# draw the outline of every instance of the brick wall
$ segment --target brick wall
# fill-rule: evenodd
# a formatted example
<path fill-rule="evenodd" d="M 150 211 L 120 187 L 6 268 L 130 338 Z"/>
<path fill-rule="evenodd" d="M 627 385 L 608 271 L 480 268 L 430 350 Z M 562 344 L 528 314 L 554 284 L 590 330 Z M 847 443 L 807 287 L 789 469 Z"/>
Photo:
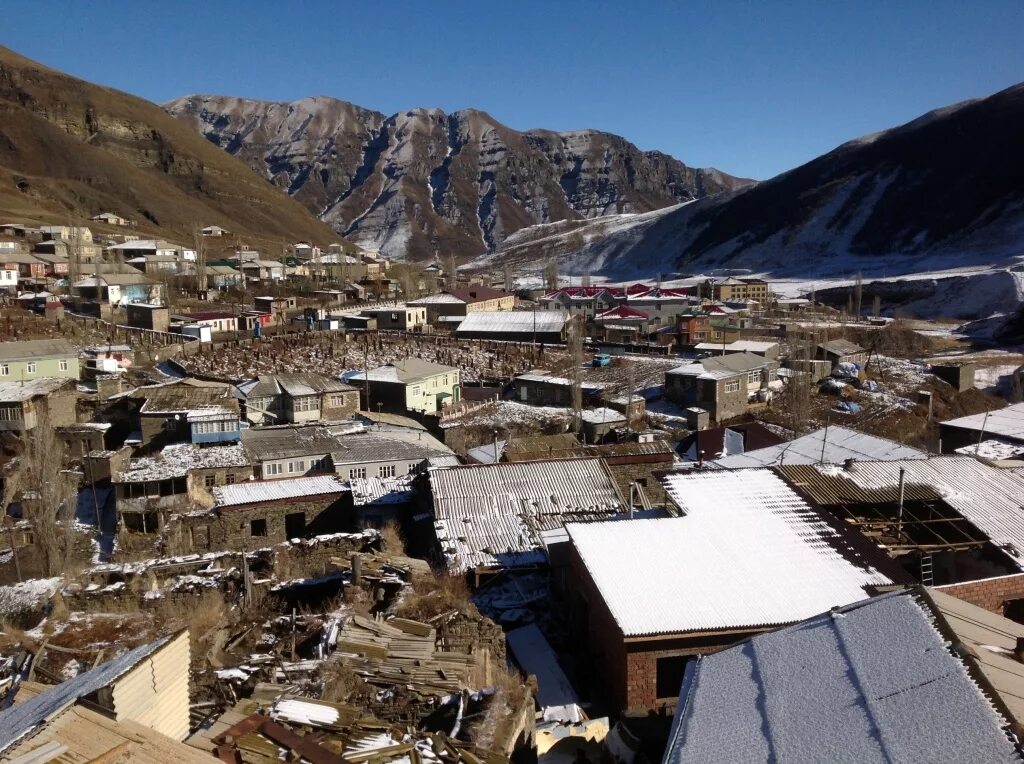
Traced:
<path fill-rule="evenodd" d="M 1024 598 L 1024 573 L 985 579 L 969 582 L 935 587 L 940 591 L 978 606 L 995 613 L 1002 614 L 1004 609 L 1004 603 L 1011 600 Z"/>

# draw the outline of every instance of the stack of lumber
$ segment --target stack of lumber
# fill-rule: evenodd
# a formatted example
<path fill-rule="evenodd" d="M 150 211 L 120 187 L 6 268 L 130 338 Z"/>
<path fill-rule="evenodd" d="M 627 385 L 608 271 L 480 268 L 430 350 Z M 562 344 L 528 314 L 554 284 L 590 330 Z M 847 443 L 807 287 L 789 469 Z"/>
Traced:
<path fill-rule="evenodd" d="M 422 696 L 446 695 L 458 691 L 466 686 L 474 660 L 472 655 L 439 651 L 436 648 L 436 633 L 433 627 L 424 623 L 394 617 L 386 621 L 354 616 L 339 634 L 335 659 L 365 678 L 370 683 L 382 687 L 405 686 Z"/>

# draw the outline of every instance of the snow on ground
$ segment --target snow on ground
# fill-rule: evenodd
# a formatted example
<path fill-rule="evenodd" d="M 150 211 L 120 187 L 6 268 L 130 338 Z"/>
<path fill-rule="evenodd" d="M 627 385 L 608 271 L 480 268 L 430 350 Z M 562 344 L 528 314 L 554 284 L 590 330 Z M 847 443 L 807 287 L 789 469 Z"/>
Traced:
<path fill-rule="evenodd" d="M 571 416 L 571 411 L 565 407 L 534 406 L 513 401 L 501 401 L 480 410 L 453 423 L 449 426 L 463 425 L 482 426 L 506 432 L 510 428 L 522 429 L 532 427 L 541 428 L 546 424 L 568 421 Z"/>
<path fill-rule="evenodd" d="M 58 576 L 54 578 L 35 579 L 0 587 L 0 618 L 12 617 L 38 607 L 47 600 L 60 588 L 62 581 Z"/>

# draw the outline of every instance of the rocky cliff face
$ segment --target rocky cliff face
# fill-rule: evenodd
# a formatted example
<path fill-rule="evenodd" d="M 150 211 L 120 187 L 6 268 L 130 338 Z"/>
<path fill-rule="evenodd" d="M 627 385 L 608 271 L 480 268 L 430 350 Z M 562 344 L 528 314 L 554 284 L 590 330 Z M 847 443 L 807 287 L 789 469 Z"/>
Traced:
<path fill-rule="evenodd" d="M 1024 118 L 1024 84 L 987 97 L 936 110 L 904 125 L 850 142 L 804 165 L 750 187 L 643 214 L 629 215 L 520 230 L 499 250 L 481 259 L 481 263 L 526 266 L 553 258 L 562 262 L 563 269 L 627 278 L 674 272 L 697 273 L 720 269 L 741 269 L 804 278 L 833 278 L 861 271 L 866 275 L 889 276 L 980 265 L 1020 268 L 1024 227 L 1024 146 L 1018 126 Z"/>
<path fill-rule="evenodd" d="M 537 224 L 598 217 L 612 213 L 644 212 L 742 187 L 750 182 L 710 169 L 694 169 L 660 152 L 643 152 L 620 137 L 595 131 L 563 132 L 511 130 L 483 112 L 468 109 L 450 114 L 434 109 L 415 109 L 388 117 L 339 100 L 317 97 L 284 104 L 227 97 L 190 96 L 165 104 L 165 109 L 271 180 L 356 243 L 396 256 L 422 259 L 442 255 L 473 256 L 500 247 L 510 233 Z"/>

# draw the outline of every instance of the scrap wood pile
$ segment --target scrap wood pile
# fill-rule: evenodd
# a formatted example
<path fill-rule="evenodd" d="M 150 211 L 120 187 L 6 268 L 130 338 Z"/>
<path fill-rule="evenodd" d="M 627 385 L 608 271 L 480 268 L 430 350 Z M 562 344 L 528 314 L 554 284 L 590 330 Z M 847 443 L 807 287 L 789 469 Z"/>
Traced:
<path fill-rule="evenodd" d="M 227 712 L 191 737 L 188 744 L 211 752 L 222 761 L 235 761 L 256 764 L 286 760 L 302 760 L 316 763 L 341 762 L 422 762 L 426 764 L 496 764 L 506 762 L 507 758 L 436 731 L 418 729 L 413 726 L 387 723 L 363 716 L 358 708 L 322 700 L 282 695 L 266 708 L 246 702 Z"/>
<path fill-rule="evenodd" d="M 351 669 L 368 683 L 384 688 L 405 686 L 421 697 L 441 696 L 455 693 L 466 686 L 475 661 L 474 655 L 436 650 L 437 633 L 431 625 L 395 617 L 383 622 L 354 615 L 339 634 L 334 660 Z"/>

